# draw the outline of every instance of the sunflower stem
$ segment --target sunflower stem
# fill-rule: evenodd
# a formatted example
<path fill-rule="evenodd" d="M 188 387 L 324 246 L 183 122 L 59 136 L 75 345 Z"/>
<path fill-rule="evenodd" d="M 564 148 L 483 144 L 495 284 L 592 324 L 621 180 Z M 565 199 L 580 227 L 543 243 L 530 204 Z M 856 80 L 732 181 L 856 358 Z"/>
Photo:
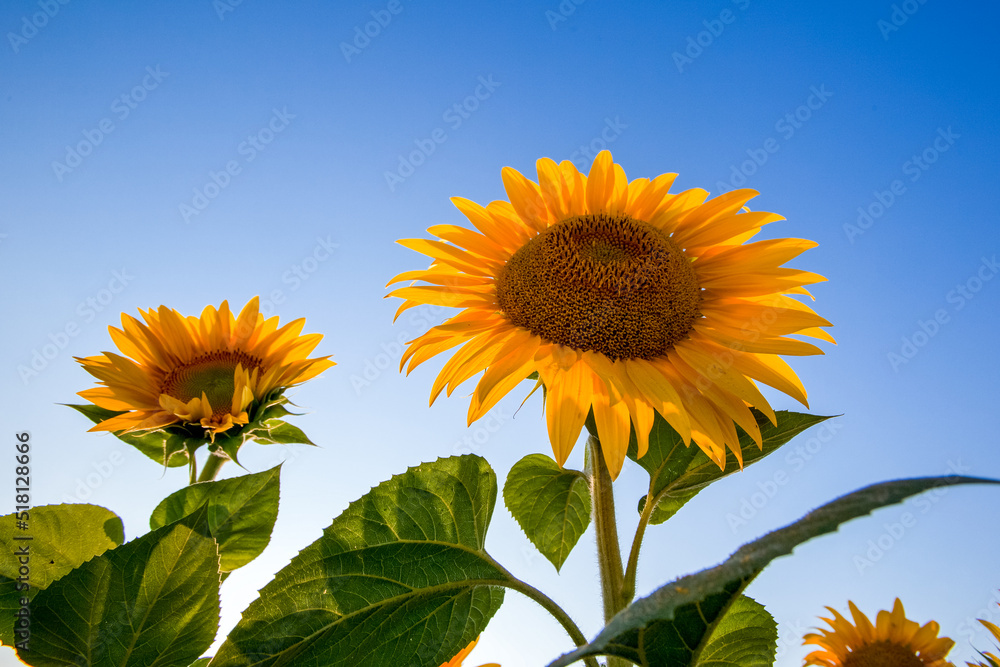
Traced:
<path fill-rule="evenodd" d="M 508 580 L 505 585 L 506 587 L 519 592 L 536 602 L 553 616 L 565 630 L 578 647 L 586 645 L 587 641 L 586 637 L 568 614 L 554 601 L 538 589 L 506 572 L 504 568 L 494 561 L 494 564 L 508 575 Z M 601 667 L 594 656 L 582 659 L 587 667 Z"/>
<path fill-rule="evenodd" d="M 588 462 L 592 488 L 593 509 L 604 612 L 605 623 L 609 622 L 626 605 L 622 597 L 623 569 L 616 521 L 612 482 L 598 439 L 591 436 L 588 442 L 589 451 Z"/>
<path fill-rule="evenodd" d="M 626 567 L 622 589 L 622 598 L 626 605 L 634 598 L 638 558 L 646 527 L 647 527 L 656 503 L 650 493 L 647 497 L 635 534 Z"/>
<path fill-rule="evenodd" d="M 215 452 L 210 452 L 207 460 L 197 481 L 200 482 L 213 481 L 224 463 L 230 458 L 221 451 Z"/>

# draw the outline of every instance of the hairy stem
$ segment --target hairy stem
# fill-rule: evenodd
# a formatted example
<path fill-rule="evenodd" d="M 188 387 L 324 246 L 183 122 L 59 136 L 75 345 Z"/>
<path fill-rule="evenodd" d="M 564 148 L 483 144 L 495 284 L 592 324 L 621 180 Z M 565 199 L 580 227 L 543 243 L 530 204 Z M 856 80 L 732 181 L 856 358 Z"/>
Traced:
<path fill-rule="evenodd" d="M 577 646 L 587 645 L 587 639 L 569 615 L 555 602 L 539 590 L 526 583 L 514 577 L 508 573 L 509 580 L 506 586 L 521 593 L 536 602 L 552 615 L 563 627 Z M 595 657 L 584 658 L 584 663 L 589 667 L 600 667 Z"/>
<path fill-rule="evenodd" d="M 646 502 L 639 521 L 633 541 L 624 576 L 624 580 L 622 588 L 622 597 L 627 605 L 634 597 L 638 558 L 646 527 L 647 527 L 656 503 L 652 495 L 647 495 Z"/>
<path fill-rule="evenodd" d="M 612 480 L 603 455 L 599 440 L 592 435 L 588 442 L 588 470 L 591 479 L 594 519 L 605 623 L 609 621 L 628 604 L 622 595 L 624 578 L 619 539 L 616 522 Z M 607 663 L 608 667 L 626 666 L 631 663 L 623 659 L 609 656 Z"/>
<path fill-rule="evenodd" d="M 220 451 L 218 452 L 210 452 L 207 460 L 197 481 L 200 482 L 213 481 L 224 463 L 229 460 L 229 457 Z"/>

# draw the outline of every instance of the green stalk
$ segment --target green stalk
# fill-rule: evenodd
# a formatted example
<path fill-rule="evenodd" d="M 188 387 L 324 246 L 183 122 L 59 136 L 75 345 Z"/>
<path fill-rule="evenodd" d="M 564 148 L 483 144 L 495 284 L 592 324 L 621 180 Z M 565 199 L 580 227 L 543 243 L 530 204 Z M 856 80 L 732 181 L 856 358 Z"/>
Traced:
<path fill-rule="evenodd" d="M 213 481 L 224 463 L 230 458 L 221 451 L 215 452 L 210 452 L 207 460 L 197 481 L 200 482 Z"/>
<path fill-rule="evenodd" d="M 588 441 L 588 472 L 590 473 L 593 509 L 605 624 L 628 604 L 623 595 L 624 576 L 616 521 L 612 479 L 604 459 L 599 440 L 592 435 Z M 620 658 L 608 657 L 607 667 L 627 666 L 631 663 Z"/>
<path fill-rule="evenodd" d="M 637 527 L 626 568 L 622 590 L 623 601 L 627 604 L 634 598 L 638 557 L 645 531 L 656 503 L 652 495 L 647 495 L 646 503 L 644 507 Z"/>

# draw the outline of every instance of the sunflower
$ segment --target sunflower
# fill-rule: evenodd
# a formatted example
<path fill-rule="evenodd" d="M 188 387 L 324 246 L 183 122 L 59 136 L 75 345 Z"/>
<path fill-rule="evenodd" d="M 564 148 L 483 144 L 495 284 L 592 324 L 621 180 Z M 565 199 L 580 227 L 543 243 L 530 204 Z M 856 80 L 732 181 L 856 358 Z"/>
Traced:
<path fill-rule="evenodd" d="M 109 431 L 121 434 L 158 429 L 174 424 L 199 425 L 209 437 L 248 422 L 248 408 L 274 391 L 302 383 L 335 364 L 328 357 L 306 358 L 323 337 L 319 334 L 300 335 L 305 319 L 298 319 L 278 329 L 278 317 L 266 319 L 259 312 L 259 299 L 255 296 L 235 318 L 225 300 L 218 309 L 207 305 L 200 317 L 186 316 L 164 306 L 140 312 L 146 323 L 122 313 L 122 328 L 109 327 L 110 334 L 121 353 L 106 352 L 98 356 L 77 359 L 102 385 L 77 394 L 104 409 L 122 413 L 97 423 L 90 431 Z"/>
<path fill-rule="evenodd" d="M 676 173 L 628 181 L 621 166 L 604 150 L 585 177 L 568 161 L 538 160 L 538 184 L 508 166 L 501 171 L 509 201 L 495 201 L 484 207 L 459 197 L 451 199 L 477 230 L 442 224 L 427 230 L 438 239 L 404 239 L 398 243 L 433 258 L 429 269 L 402 273 L 389 282 L 415 281 L 388 294 L 405 299 L 396 314 L 423 303 L 464 309 L 408 344 L 401 363 L 408 371 L 435 355 L 461 345 L 434 381 L 430 402 L 483 370 L 469 405 L 468 423 L 481 417 L 522 380 L 535 373 L 544 387 L 548 432 L 556 461 L 563 466 L 591 412 L 611 476 L 620 473 L 633 427 L 641 457 L 645 452 L 656 411 L 689 443 L 693 441 L 723 469 L 728 447 L 743 464 L 736 424 L 762 444 L 751 405 L 775 421 L 774 413 L 754 381 L 765 383 L 807 404 L 806 393 L 799 379 L 779 355 L 823 354 L 815 345 L 786 335 L 800 334 L 834 342 L 821 328 L 831 324 L 789 294 L 809 294 L 802 286 L 826 280 L 820 275 L 780 266 L 816 244 L 808 240 L 780 239 L 746 243 L 765 224 L 783 218 L 773 213 L 747 211 L 745 204 L 758 192 L 744 188 L 708 200 L 704 189 L 667 193 Z"/>
<path fill-rule="evenodd" d="M 981 652 L 982 657 L 988 662 L 975 662 L 977 663 L 966 662 L 971 667 L 1000 667 L 1000 656 L 989 652 Z M 988 621 L 980 619 L 979 622 L 991 633 L 998 643 L 998 649 L 1000 649 L 1000 627 Z"/>
<path fill-rule="evenodd" d="M 479 639 L 478 637 L 462 650 L 453 658 L 449 661 L 441 665 L 441 667 L 462 667 L 463 662 L 473 650 Z M 490 663 L 479 666 L 482 667 L 500 667 L 497 663 Z"/>
<path fill-rule="evenodd" d="M 945 637 L 938 637 L 939 624 L 932 620 L 923 626 L 906 618 L 902 602 L 897 598 L 891 613 L 883 610 L 878 613 L 875 626 L 851 601 L 849 605 L 854 621 L 854 626 L 833 608 L 827 607 L 834 619 L 821 618 L 830 625 L 831 630 L 819 629 L 821 634 L 809 633 L 804 638 L 804 644 L 814 644 L 823 648 L 807 655 L 804 666 L 815 665 L 826 667 L 955 667 L 944 658 L 954 645 L 954 641 Z"/>

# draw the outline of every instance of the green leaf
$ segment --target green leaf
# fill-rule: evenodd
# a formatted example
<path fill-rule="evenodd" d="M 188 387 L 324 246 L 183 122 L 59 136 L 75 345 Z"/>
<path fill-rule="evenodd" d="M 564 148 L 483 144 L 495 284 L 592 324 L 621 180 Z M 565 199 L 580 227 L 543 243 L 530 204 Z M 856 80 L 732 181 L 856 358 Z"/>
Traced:
<path fill-rule="evenodd" d="M 721 469 L 693 443 L 688 447 L 669 424 L 658 414 L 654 414 L 654 424 L 650 435 L 649 450 L 642 458 L 636 458 L 637 446 L 633 432 L 628 455 L 647 471 L 651 476 L 649 494 L 640 499 L 638 509 L 642 512 L 648 499 L 652 498 L 656 504 L 650 518 L 650 523 L 655 525 L 666 521 L 701 490 L 711 483 L 740 470 L 740 465 L 731 451 L 727 451 L 727 462 L 725 470 Z M 753 410 L 760 428 L 763 448 L 759 448 L 750 436 L 740 430 L 739 434 L 745 467 L 762 460 L 803 431 L 831 417 L 784 411 L 776 411 L 777 424 L 773 425 L 761 412 Z"/>
<path fill-rule="evenodd" d="M 725 615 L 721 618 L 701 652 L 697 663 L 697 667 L 772 667 L 775 658 L 778 636 L 777 625 L 773 617 L 763 606 L 747 596 L 737 597 Z"/>
<path fill-rule="evenodd" d="M 114 433 L 115 437 L 132 446 L 151 459 L 167 467 L 178 467 L 188 465 L 190 455 L 207 441 L 185 433 L 180 433 L 175 429 L 168 428 L 134 434 Z M 127 411 L 115 411 L 104 409 L 92 404 L 79 405 L 65 404 L 81 413 L 96 424 L 115 416 L 123 414 Z"/>
<path fill-rule="evenodd" d="M 549 667 L 562 667 L 589 656 L 615 655 L 631 659 L 640 651 L 640 631 L 653 623 L 668 622 L 677 629 L 677 636 L 686 646 L 698 646 L 704 642 L 706 635 L 688 636 L 687 630 L 698 625 L 693 620 L 700 617 L 703 626 L 710 627 L 724 614 L 738 595 L 775 558 L 791 553 L 796 546 L 817 536 L 833 532 L 843 523 L 932 488 L 971 483 L 1000 484 L 1000 480 L 954 476 L 897 480 L 873 485 L 839 498 L 811 512 L 797 522 L 768 534 L 742 547 L 720 565 L 679 579 L 658 589 L 648 596 L 638 600 L 614 617 L 592 642 L 554 661 Z M 657 650 L 667 650 L 661 645 Z"/>
<path fill-rule="evenodd" d="M 210 663 L 212 658 L 208 657 L 206 658 L 200 658 L 192 663 L 189 667 L 207 667 Z"/>
<path fill-rule="evenodd" d="M 494 508 L 497 490 L 495 474 L 483 458 L 463 455 L 423 464 L 380 484 L 338 516 L 317 541 L 303 550 L 260 591 L 260 597 L 247 608 L 212 662 L 213 667 L 305 665 L 387 667 L 439 667 L 480 634 L 503 600 L 502 586 L 512 579 L 484 551 L 485 534 Z"/>
<path fill-rule="evenodd" d="M 219 547 L 221 572 L 230 572 L 252 561 L 263 552 L 269 542 L 278 513 L 280 465 L 264 472 L 239 476 L 225 480 L 199 483 L 186 487 L 164 499 L 154 510 L 150 518 L 150 526 L 154 530 L 191 515 L 202 507 L 206 508 L 207 534 L 215 538 Z M 187 524 L 193 528 L 198 526 Z"/>
<path fill-rule="evenodd" d="M 513 466 L 508 475 L 503 492 L 505 504 L 528 538 L 549 561 L 559 570 L 573 548 L 590 523 L 591 515 L 591 498 L 588 480 L 584 474 L 578 471 L 560 468 L 550 457 L 540 454 L 532 454 L 523 458 Z"/>
<path fill-rule="evenodd" d="M 18 520 L 14 514 L 0 516 L 0 550 L 4 555 L 0 560 L 0 625 L 0 640 L 5 644 L 14 644 L 13 612 L 20 608 L 20 597 L 33 598 L 35 594 L 91 558 L 119 545 L 124 541 L 122 520 L 109 510 L 99 506 L 84 504 L 63 504 L 34 507 L 29 511 L 25 529 L 18 528 Z M 29 582 L 21 581 L 21 591 L 18 585 L 19 554 L 23 554 L 28 549 Z M 31 588 L 22 589 L 26 582 Z"/>
<path fill-rule="evenodd" d="M 93 667 L 187 667 L 211 645 L 219 624 L 219 584 L 217 547 L 214 541 L 183 525 L 175 524 L 154 531 L 90 560 L 38 593 L 31 605 L 32 624 L 29 650 L 19 652 L 19 658 L 36 667 L 53 667 L 78 664 Z"/>

